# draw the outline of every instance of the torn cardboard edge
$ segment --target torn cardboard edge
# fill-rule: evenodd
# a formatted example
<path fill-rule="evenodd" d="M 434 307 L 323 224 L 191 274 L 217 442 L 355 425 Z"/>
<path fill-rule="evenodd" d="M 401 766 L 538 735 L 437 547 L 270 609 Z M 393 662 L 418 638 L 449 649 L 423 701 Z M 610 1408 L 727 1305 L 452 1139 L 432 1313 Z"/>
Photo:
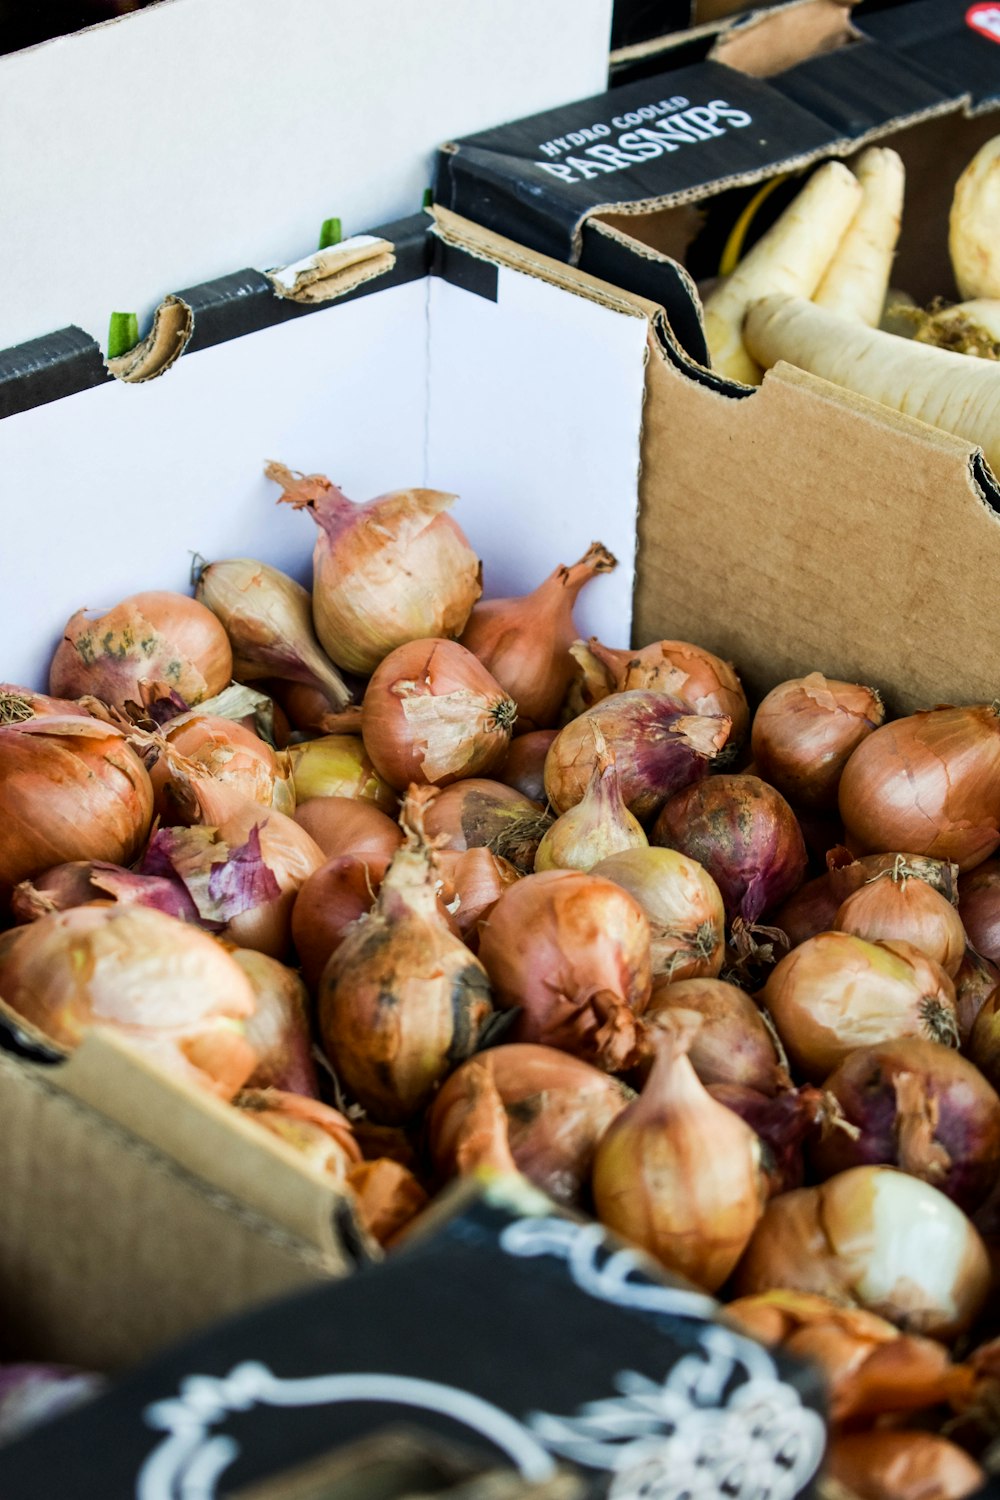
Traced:
<path fill-rule="evenodd" d="M 156 308 L 150 333 L 122 355 L 106 359 L 107 368 L 115 378 L 125 383 L 140 383 L 157 378 L 170 368 L 185 350 L 193 333 L 194 322 L 192 308 L 176 294 L 170 294 Z"/>
<path fill-rule="evenodd" d="M 790 3 L 766 8 L 752 8 L 705 20 L 683 30 L 667 33 L 612 50 L 609 59 L 611 75 L 629 65 L 650 61 L 701 40 L 717 39 L 711 54 L 716 60 L 728 62 L 728 58 L 715 51 L 744 32 L 772 25 L 797 36 L 807 45 L 810 37 L 821 39 L 842 34 L 848 29 L 857 35 L 847 18 L 858 0 L 790 0 Z"/>
<path fill-rule="evenodd" d="M 757 11 L 719 33 L 708 55 L 710 60 L 720 62 L 748 76 L 767 78 L 818 56 L 847 47 L 864 39 L 850 17 L 853 0 L 798 0 L 776 11 Z"/>
<path fill-rule="evenodd" d="M 267 277 L 277 296 L 306 304 L 323 303 L 340 297 L 359 286 L 390 271 L 395 266 L 395 248 L 391 242 L 379 236 L 358 235 L 326 248 L 288 266 L 267 272 Z"/>

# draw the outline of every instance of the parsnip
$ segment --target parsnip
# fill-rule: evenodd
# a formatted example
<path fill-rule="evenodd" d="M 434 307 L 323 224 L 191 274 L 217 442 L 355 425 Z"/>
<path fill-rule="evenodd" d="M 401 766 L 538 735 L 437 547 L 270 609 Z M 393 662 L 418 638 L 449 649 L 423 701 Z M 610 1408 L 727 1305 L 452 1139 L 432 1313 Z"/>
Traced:
<path fill-rule="evenodd" d="M 963 300 L 978 298 L 1000 298 L 1000 134 L 985 143 L 972 159 L 959 178 L 954 191 L 949 223 L 949 247 L 956 283 Z"/>
<path fill-rule="evenodd" d="M 872 327 L 878 326 L 881 317 L 900 228 L 905 181 L 905 170 L 899 154 L 888 148 L 871 148 L 861 155 L 854 170 L 862 190 L 860 203 L 832 258 L 812 299 L 816 304 L 842 316 L 854 318 Z"/>
<path fill-rule="evenodd" d="M 747 352 L 742 337 L 743 320 L 749 303 L 773 293 L 811 297 L 860 202 L 862 189 L 854 175 L 841 162 L 830 162 L 818 169 L 790 205 L 746 255 L 729 278 L 706 300 L 704 307 L 706 335 L 714 371 L 747 384 L 760 384 L 763 371 Z"/>
<path fill-rule="evenodd" d="M 839 317 L 802 298 L 771 296 L 753 305 L 747 316 L 743 333 L 752 356 L 767 368 L 783 360 L 981 446 L 994 474 L 1000 476 L 1000 365 L 905 339 Z"/>

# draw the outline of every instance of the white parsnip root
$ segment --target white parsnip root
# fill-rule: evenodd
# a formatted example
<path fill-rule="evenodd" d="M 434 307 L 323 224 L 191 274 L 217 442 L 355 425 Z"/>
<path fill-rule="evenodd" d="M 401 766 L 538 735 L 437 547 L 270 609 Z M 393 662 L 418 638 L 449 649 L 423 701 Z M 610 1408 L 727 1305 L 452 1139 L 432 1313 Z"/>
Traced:
<path fill-rule="evenodd" d="M 815 303 L 838 315 L 853 318 L 871 327 L 878 327 L 888 287 L 893 258 L 900 229 L 905 182 L 905 170 L 899 154 L 888 148 L 870 148 L 861 155 L 854 170 L 863 192 L 857 210 L 842 238 L 812 298 Z"/>
<path fill-rule="evenodd" d="M 789 296 L 811 297 L 823 276 L 832 255 L 857 210 L 862 196 L 861 186 L 849 169 L 840 162 L 829 162 L 817 170 L 790 205 L 746 255 L 731 276 L 706 300 L 704 307 L 706 335 L 714 371 L 747 384 L 760 384 L 763 372 L 744 346 L 742 334 L 743 320 L 749 305 L 757 299 L 779 293 Z"/>
<path fill-rule="evenodd" d="M 782 360 L 981 446 L 994 473 L 1000 477 L 1000 365 L 902 338 L 837 316 L 803 298 L 770 296 L 755 304 L 748 312 L 743 334 L 753 358 L 767 368 Z"/>
<path fill-rule="evenodd" d="M 955 279 L 962 299 L 1000 298 L 1000 134 L 985 143 L 972 159 L 959 178 L 954 192 L 949 223 L 949 247 Z"/>

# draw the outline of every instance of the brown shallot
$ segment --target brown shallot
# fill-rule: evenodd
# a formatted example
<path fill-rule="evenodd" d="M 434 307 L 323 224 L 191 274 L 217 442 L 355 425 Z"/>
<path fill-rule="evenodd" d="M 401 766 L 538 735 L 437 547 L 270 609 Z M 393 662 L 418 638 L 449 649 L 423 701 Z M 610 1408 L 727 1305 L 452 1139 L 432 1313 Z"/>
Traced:
<path fill-rule="evenodd" d="M 911 875 L 904 859 L 900 857 L 894 869 L 873 877 L 851 894 L 838 909 L 831 928 L 871 940 L 905 940 L 939 963 L 952 980 L 956 977 L 966 951 L 966 935 L 959 912 L 947 899 L 920 878 Z"/>
<path fill-rule="evenodd" d="M 780 1058 L 771 1032 L 754 1000 L 735 985 L 716 978 L 689 978 L 678 981 L 657 980 L 644 1014 L 644 1024 L 658 1029 L 664 1016 L 669 1027 L 673 1011 L 697 1012 L 702 1021 L 689 1045 L 687 1055 L 702 1084 L 734 1084 L 749 1087 L 768 1097 L 790 1088 L 792 1083 Z"/>
<path fill-rule="evenodd" d="M 586 871 L 608 856 L 629 850 L 648 848 L 648 841 L 640 823 L 629 811 L 624 802 L 614 752 L 607 745 L 596 722 L 593 727 L 597 753 L 589 784 L 581 801 L 560 815 L 542 837 L 535 855 L 534 870 L 538 872 L 549 869 L 577 869 Z"/>
<path fill-rule="evenodd" d="M 255 1007 L 246 1024 L 246 1036 L 257 1057 L 256 1067 L 246 1083 L 246 1088 L 285 1090 L 294 1094 L 316 1097 L 319 1092 L 316 1069 L 312 1054 L 309 998 L 302 980 L 295 971 L 271 957 L 252 949 L 235 948 L 230 951 L 234 960 L 249 980 L 254 993 Z"/>
<path fill-rule="evenodd" d="M 545 760 L 549 749 L 559 730 L 539 730 L 517 736 L 512 742 L 502 768 L 496 772 L 497 779 L 532 800 L 541 804 L 545 802 L 544 775 Z"/>
<path fill-rule="evenodd" d="M 1000 859 L 990 858 L 959 878 L 958 911 L 970 943 L 979 954 L 995 963 L 1000 963 Z"/>
<path fill-rule="evenodd" d="M 293 818 L 310 836 L 328 859 L 344 855 L 390 859 L 403 840 L 398 824 L 368 799 L 338 796 L 324 796 L 309 799 L 297 805 Z"/>
<path fill-rule="evenodd" d="M 596 691 L 597 666 L 606 673 L 608 693 L 636 690 L 653 690 L 665 693 L 687 705 L 689 710 L 699 714 L 728 716 L 732 722 L 728 748 L 738 748 L 745 740 L 750 721 L 748 703 L 737 673 L 731 664 L 692 643 L 669 640 L 658 641 L 636 651 L 611 649 L 591 637 L 586 647 L 574 653 L 580 673 L 591 680 L 590 695 Z"/>
<path fill-rule="evenodd" d="M 460 851 L 481 847 L 508 861 L 524 874 L 532 872 L 539 842 L 552 823 L 551 816 L 543 812 L 538 802 L 499 782 L 483 778 L 469 777 L 443 789 L 431 802 L 425 815 L 425 828 L 440 849 Z"/>
<path fill-rule="evenodd" d="M 848 758 L 860 742 L 883 722 L 886 711 L 875 688 L 829 679 L 814 671 L 805 677 L 783 681 L 765 696 L 755 713 L 751 735 L 751 748 L 758 774 L 786 797 L 796 808 L 825 811 L 836 809 L 839 780 Z"/>
<path fill-rule="evenodd" d="M 592 873 L 619 884 L 639 902 L 650 924 L 652 976 L 674 983 L 688 978 L 715 978 L 722 968 L 725 952 L 725 912 L 719 888 L 706 870 L 695 861 L 673 849 L 644 847 L 627 850 L 611 855 L 592 868 Z"/>
<path fill-rule="evenodd" d="M 880 1428 L 869 1431 L 836 1434 L 827 1452 L 826 1473 L 856 1500 L 963 1500 L 981 1490 L 987 1481 L 986 1471 L 963 1448 L 941 1435 L 919 1430 L 890 1430 Z"/>

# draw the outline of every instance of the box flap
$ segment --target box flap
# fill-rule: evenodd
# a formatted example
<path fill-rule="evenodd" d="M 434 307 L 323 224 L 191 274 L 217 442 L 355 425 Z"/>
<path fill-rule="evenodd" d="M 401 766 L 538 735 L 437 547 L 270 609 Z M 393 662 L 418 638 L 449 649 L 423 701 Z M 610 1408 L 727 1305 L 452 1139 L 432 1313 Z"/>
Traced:
<path fill-rule="evenodd" d="M 995 0 L 983 0 L 970 4 L 956 4 L 954 0 L 910 0 L 907 4 L 857 17 L 857 26 L 864 34 L 877 39 L 948 92 L 971 95 L 974 109 L 992 109 L 1000 106 L 1000 7 Z"/>

